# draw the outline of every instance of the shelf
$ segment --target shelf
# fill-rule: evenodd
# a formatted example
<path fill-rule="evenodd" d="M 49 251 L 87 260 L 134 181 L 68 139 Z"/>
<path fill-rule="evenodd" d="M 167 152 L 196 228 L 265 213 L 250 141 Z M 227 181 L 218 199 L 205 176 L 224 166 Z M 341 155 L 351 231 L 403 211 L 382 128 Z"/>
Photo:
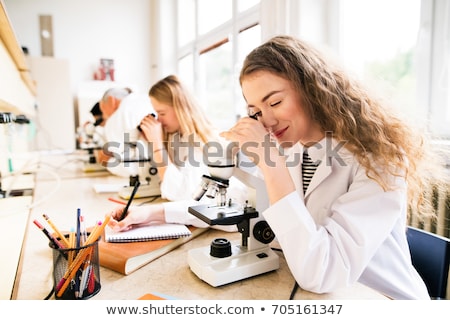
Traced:
<path fill-rule="evenodd" d="M 34 107 L 36 92 L 36 86 L 32 79 L 27 61 L 9 20 L 3 1 L 0 0 L 0 68 L 2 71 L 2 77 L 0 80 L 0 111 L 4 111 L 32 115 L 34 112 Z"/>
<path fill-rule="evenodd" d="M 21 47 L 18 42 L 5 9 L 2 0 L 0 10 L 0 36 L 6 48 L 10 54 L 20 74 L 22 79 L 29 89 L 32 94 L 36 96 L 36 87 L 31 77 L 30 72 Z"/>

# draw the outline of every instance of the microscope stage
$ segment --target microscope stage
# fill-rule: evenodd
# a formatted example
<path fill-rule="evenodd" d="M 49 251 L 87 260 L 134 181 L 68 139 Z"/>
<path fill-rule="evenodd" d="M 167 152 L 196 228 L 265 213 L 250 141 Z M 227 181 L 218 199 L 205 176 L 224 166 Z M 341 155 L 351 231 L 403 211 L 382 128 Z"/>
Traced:
<path fill-rule="evenodd" d="M 258 212 L 253 208 L 249 207 L 245 209 L 242 208 L 242 205 L 233 204 L 231 205 L 220 206 L 214 205 L 201 205 L 188 207 L 188 212 L 210 225 L 231 225 L 236 224 L 244 220 L 258 217 Z"/>

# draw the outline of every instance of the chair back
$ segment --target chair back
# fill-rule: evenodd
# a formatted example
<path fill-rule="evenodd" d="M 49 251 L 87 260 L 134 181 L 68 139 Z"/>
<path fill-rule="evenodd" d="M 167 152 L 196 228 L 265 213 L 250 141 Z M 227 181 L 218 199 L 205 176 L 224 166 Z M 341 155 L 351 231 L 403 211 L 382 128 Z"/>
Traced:
<path fill-rule="evenodd" d="M 449 272 L 450 256 L 450 239 L 438 235 L 430 232 L 409 226 L 407 228 L 407 237 L 412 260 L 412 263 L 426 284 L 429 294 L 432 299 L 446 299 L 446 295 Z"/>

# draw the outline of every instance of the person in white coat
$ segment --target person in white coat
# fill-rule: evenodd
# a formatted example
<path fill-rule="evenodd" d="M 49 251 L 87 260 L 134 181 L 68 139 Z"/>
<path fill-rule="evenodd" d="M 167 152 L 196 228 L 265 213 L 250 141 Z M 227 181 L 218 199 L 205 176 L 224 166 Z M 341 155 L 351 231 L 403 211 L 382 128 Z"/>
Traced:
<path fill-rule="evenodd" d="M 115 87 L 106 90 L 102 98 L 99 103 L 104 121 L 103 134 L 104 146 L 98 153 L 97 157 L 99 162 L 106 167 L 109 172 L 115 175 L 126 177 L 136 174 L 130 166 L 124 164 L 123 160 L 127 160 L 125 154 L 143 158 L 147 155 L 147 151 L 143 148 L 138 148 L 134 149 L 126 145 L 127 142 L 132 143 L 140 143 L 144 148 L 147 144 L 141 143 L 146 140 L 137 128 L 144 117 L 155 112 L 152 106 L 148 95 L 135 92 L 128 88 Z M 132 149 L 137 153 L 145 153 L 145 155 L 136 154 L 132 154 Z"/>
<path fill-rule="evenodd" d="M 229 130 L 221 133 L 222 137 L 235 142 L 262 171 L 271 205 L 262 214 L 274 232 L 296 282 L 296 286 L 317 293 L 325 293 L 360 282 L 393 299 L 429 299 L 426 286 L 412 264 L 405 233 L 409 206 L 427 206 L 419 201 L 422 189 L 433 176 L 426 166 L 429 160 L 423 147 L 423 138 L 392 114 L 362 86 L 324 58 L 319 52 L 301 40 L 288 36 L 277 36 L 256 48 L 246 57 L 240 75 L 241 88 L 248 107 L 249 117 L 242 118 Z M 277 142 L 270 144 L 271 139 Z"/>
<path fill-rule="evenodd" d="M 154 164 L 158 169 L 160 181 L 161 197 L 169 201 L 142 206 L 131 206 L 126 217 L 120 221 L 115 220 L 122 214 L 123 206 L 117 207 L 112 213 L 112 218 L 109 224 L 115 231 L 122 231 L 137 226 L 157 222 L 164 222 L 184 224 L 200 227 L 207 227 L 209 225 L 187 212 L 189 206 L 199 204 L 192 196 L 200 184 L 203 175 L 209 175 L 205 160 L 209 152 L 207 145 L 211 142 L 225 142 L 219 135 L 192 94 L 175 75 L 170 75 L 156 82 L 150 89 L 149 94 L 151 103 L 156 112 L 157 117 L 150 115 L 144 118 L 140 123 L 140 127 L 148 143 L 148 149 L 153 155 Z M 244 185 L 232 177 L 227 192 L 228 198 L 235 202 L 244 203 L 247 193 Z M 215 226 L 213 227 L 227 231 L 237 231 L 236 226 Z"/>

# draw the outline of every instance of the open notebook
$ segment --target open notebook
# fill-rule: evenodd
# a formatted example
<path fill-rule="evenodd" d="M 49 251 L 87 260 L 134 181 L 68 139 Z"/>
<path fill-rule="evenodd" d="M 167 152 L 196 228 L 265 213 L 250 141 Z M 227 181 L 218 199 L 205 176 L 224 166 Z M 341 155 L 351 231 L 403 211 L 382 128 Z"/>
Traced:
<path fill-rule="evenodd" d="M 127 231 L 117 232 L 108 227 L 105 228 L 105 242 L 130 242 L 149 241 L 154 240 L 173 239 L 190 236 L 191 232 L 187 226 L 182 224 L 174 224 L 167 223 L 163 224 L 157 224 L 146 226 L 138 227 L 131 229 Z"/>

